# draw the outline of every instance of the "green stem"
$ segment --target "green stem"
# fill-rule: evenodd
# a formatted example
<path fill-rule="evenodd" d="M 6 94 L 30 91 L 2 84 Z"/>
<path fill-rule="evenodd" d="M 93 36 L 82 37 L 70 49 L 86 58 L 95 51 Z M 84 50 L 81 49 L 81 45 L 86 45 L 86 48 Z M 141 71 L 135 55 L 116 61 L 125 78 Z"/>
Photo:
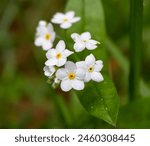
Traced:
<path fill-rule="evenodd" d="M 71 127 L 72 123 L 71 119 L 70 114 L 64 101 L 62 96 L 58 95 L 56 95 L 53 97 L 54 103 L 55 101 L 56 107 L 57 107 L 60 114 L 60 115 L 64 121 L 65 122 L 65 126 L 68 128 Z"/>
<path fill-rule="evenodd" d="M 141 54 L 142 40 L 142 29 L 143 11 L 143 0 L 130 0 L 130 65 L 129 82 L 129 96 L 130 100 L 136 99 L 139 95 L 139 90 L 140 72 Z"/>

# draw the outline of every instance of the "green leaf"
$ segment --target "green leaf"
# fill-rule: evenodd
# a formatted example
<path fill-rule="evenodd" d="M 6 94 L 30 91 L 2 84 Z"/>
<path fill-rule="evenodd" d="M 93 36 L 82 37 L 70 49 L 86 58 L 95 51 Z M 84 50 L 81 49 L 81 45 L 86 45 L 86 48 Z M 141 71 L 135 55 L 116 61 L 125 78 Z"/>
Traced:
<path fill-rule="evenodd" d="M 119 100 L 116 89 L 112 81 L 108 78 L 107 72 L 107 59 L 105 43 L 105 35 L 106 37 L 104 19 L 103 8 L 100 0 L 79 0 L 81 1 L 73 0 L 69 0 L 66 9 L 66 11 L 72 10 L 76 12 L 76 15 L 81 17 L 81 21 L 75 24 L 66 32 L 67 34 L 67 45 L 69 42 L 69 48 L 71 49 L 73 45 L 73 41 L 69 38 L 72 33 L 82 33 L 88 31 L 91 33 L 93 39 L 94 39 L 101 42 L 101 43 L 96 50 L 92 51 L 84 50 L 84 52 L 80 53 L 75 53 L 77 54 L 75 58 L 72 58 L 76 61 L 83 60 L 84 60 L 85 56 L 89 55 L 91 53 L 95 55 L 98 60 L 103 60 L 104 64 L 104 69 L 103 67 L 102 73 L 104 77 L 104 81 L 99 83 L 91 82 L 86 84 L 85 89 L 82 91 L 76 91 L 76 93 L 81 103 L 86 110 L 88 112 L 92 115 L 98 118 L 102 119 L 115 127 L 117 118 L 119 106 Z"/>
<path fill-rule="evenodd" d="M 80 91 L 76 91 L 77 95 L 78 96 L 80 101 L 86 110 L 92 115 L 98 118 L 100 118 L 104 120 L 110 124 L 114 126 L 115 126 L 116 121 L 117 117 L 119 104 L 118 103 L 118 98 L 116 90 L 114 85 L 110 79 L 107 79 L 109 78 L 105 76 L 104 79 L 104 81 L 100 83 L 96 83 L 92 82 L 87 85 L 85 90 Z"/>

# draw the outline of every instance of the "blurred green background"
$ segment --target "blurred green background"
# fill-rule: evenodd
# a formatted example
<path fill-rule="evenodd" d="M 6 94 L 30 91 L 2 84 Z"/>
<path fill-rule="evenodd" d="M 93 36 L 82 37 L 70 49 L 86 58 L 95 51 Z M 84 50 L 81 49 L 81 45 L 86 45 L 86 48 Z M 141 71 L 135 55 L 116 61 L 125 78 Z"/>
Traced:
<path fill-rule="evenodd" d="M 114 128 L 101 120 L 95 118 L 91 116 L 84 110 L 75 96 L 70 99 L 68 94 L 60 93 L 60 91 L 55 91 L 51 89 L 49 84 L 46 83 L 46 78 L 43 74 L 43 68 L 45 60 L 45 52 L 40 48 L 34 47 L 34 42 L 35 30 L 39 20 L 43 19 L 49 21 L 53 14 L 59 11 L 62 12 L 66 4 L 66 0 L 44 0 L 40 1 L 34 0 L 1 0 L 0 3 L 0 128 Z M 118 60 L 112 52 L 111 48 L 116 49 L 124 55 L 128 65 L 129 47 L 129 41 L 128 37 L 129 33 L 129 27 L 128 23 L 129 19 L 129 0 L 102 0 L 104 9 L 107 34 L 110 41 L 108 43 L 108 47 L 110 74 L 116 85 L 120 99 L 121 105 L 117 124 L 117 128 L 150 128 L 150 52 L 150 0 L 144 0 L 144 14 L 142 59 L 141 72 L 142 78 L 140 86 L 141 99 L 137 100 L 136 102 L 130 103 L 128 101 L 128 83 L 127 85 L 128 74 L 123 66 L 121 66 Z M 56 100 L 54 96 L 54 92 L 58 92 L 63 95 L 65 103 L 70 112 L 71 118 L 70 127 L 66 127 L 66 123 L 60 113 L 61 112 L 56 105 Z"/>

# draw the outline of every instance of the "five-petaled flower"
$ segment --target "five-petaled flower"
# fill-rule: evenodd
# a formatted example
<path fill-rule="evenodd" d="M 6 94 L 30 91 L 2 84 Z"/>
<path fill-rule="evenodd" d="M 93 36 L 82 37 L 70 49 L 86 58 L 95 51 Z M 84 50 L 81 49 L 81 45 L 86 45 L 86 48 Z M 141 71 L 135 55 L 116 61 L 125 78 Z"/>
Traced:
<path fill-rule="evenodd" d="M 52 24 L 50 23 L 48 23 L 48 25 L 46 21 L 40 21 L 36 30 L 36 34 L 35 45 L 38 46 L 42 46 L 43 50 L 47 50 L 51 48 L 52 48 L 53 43 L 55 39 L 55 32 L 54 32 Z"/>
<path fill-rule="evenodd" d="M 89 50 L 93 50 L 97 48 L 97 44 L 99 44 L 101 43 L 95 40 L 91 39 L 91 34 L 89 32 L 85 32 L 80 35 L 76 33 L 73 33 L 71 36 L 71 37 L 75 42 L 74 46 L 74 50 L 77 52 L 81 52 L 82 51 L 86 48 Z"/>
<path fill-rule="evenodd" d="M 44 75 L 48 77 L 49 78 L 51 78 L 53 74 L 54 74 L 56 70 L 54 66 L 46 66 L 42 69 L 44 70 Z"/>
<path fill-rule="evenodd" d="M 103 62 L 100 60 L 96 61 L 94 56 L 95 55 L 91 54 L 87 56 L 85 60 L 86 61 L 81 61 L 76 63 L 78 68 L 81 68 L 85 70 L 86 71 L 85 78 L 84 77 L 85 82 L 87 82 L 91 80 L 98 82 L 99 82 L 103 81 L 103 77 L 101 73 L 100 72 L 103 67 Z"/>
<path fill-rule="evenodd" d="M 60 24 L 60 27 L 64 29 L 67 29 L 71 27 L 73 23 L 78 22 L 80 19 L 80 17 L 75 17 L 75 12 L 74 11 L 70 11 L 64 14 L 65 13 L 56 13 L 53 17 L 51 21 L 51 22 L 56 24 Z"/>
<path fill-rule="evenodd" d="M 73 55 L 73 52 L 68 50 L 69 49 L 65 49 L 66 46 L 64 41 L 61 40 L 61 42 L 60 40 L 56 46 L 56 49 L 50 49 L 46 54 L 47 59 L 48 59 L 45 63 L 45 65 L 50 66 L 51 66 L 55 65 L 59 67 L 64 65 L 66 63 L 67 59 L 67 57 L 71 55 L 72 53 Z"/>
<path fill-rule="evenodd" d="M 66 92 L 71 90 L 72 88 L 76 90 L 83 90 L 84 88 L 84 82 L 83 80 L 85 76 L 85 72 L 84 69 L 80 68 L 77 67 L 75 63 L 68 61 L 67 63 L 66 61 L 65 68 L 63 68 L 59 69 L 56 73 L 56 77 L 60 80 L 61 80 L 61 89 Z"/>

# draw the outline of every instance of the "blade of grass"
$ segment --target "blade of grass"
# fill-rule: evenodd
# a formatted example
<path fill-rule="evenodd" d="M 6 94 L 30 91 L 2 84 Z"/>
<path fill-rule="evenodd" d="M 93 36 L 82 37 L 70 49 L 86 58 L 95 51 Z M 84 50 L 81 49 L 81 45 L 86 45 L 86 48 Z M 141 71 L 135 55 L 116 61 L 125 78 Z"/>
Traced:
<path fill-rule="evenodd" d="M 130 100 L 134 100 L 134 99 L 138 98 L 139 94 L 140 89 L 139 91 L 140 73 L 141 56 L 142 38 L 142 30 L 143 12 L 143 0 L 130 0 L 130 65 L 129 82 L 129 96 Z"/>

